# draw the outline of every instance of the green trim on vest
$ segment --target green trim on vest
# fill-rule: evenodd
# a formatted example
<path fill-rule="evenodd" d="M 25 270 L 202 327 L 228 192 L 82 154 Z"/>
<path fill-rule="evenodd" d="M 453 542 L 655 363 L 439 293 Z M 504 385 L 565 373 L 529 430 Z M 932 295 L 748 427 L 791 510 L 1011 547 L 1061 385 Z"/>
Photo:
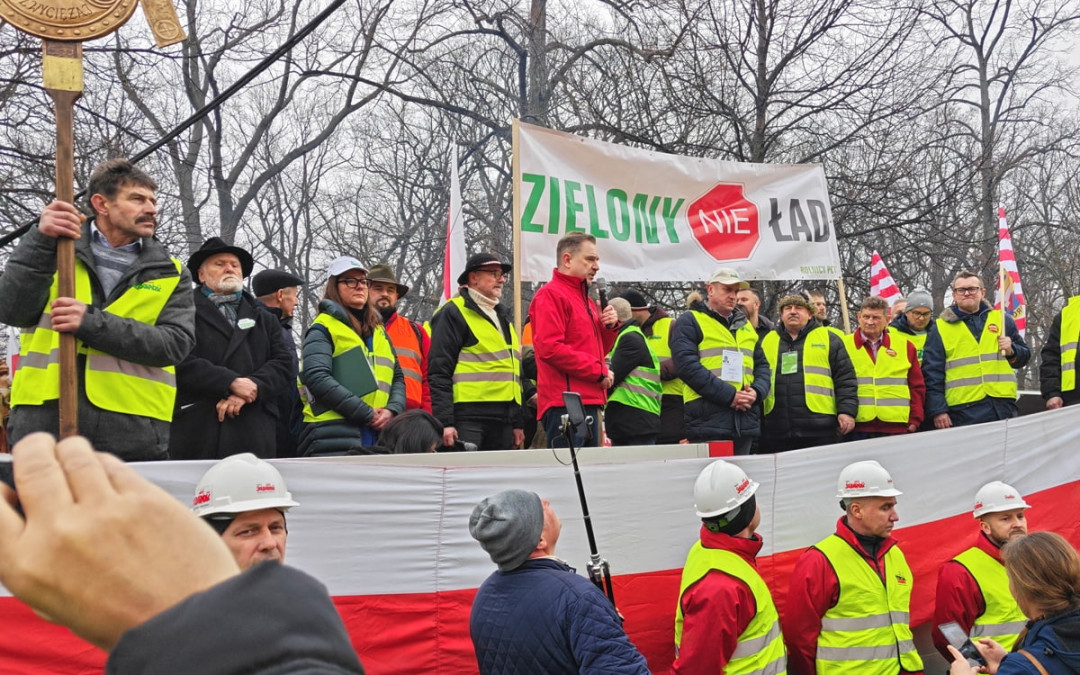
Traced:
<path fill-rule="evenodd" d="M 511 343 L 507 344 L 502 331 L 491 322 L 488 317 L 466 306 L 464 297 L 458 296 L 445 303 L 456 307 L 477 340 L 476 344 L 463 348 L 459 354 L 453 375 L 453 399 L 455 403 L 494 402 L 510 402 L 521 403 L 522 389 L 520 378 L 521 349 L 514 326 L 509 327 Z"/>
<path fill-rule="evenodd" d="M 721 377 L 724 351 L 739 351 L 742 359 L 742 380 L 737 382 L 725 381 L 739 391 L 754 382 L 754 353 L 758 337 L 756 332 L 749 323 L 745 323 L 733 333 L 724 325 L 701 311 L 693 310 L 689 313 L 696 321 L 703 336 L 698 348 L 700 363 L 717 378 Z M 684 385 L 683 392 L 684 404 L 701 398 L 700 394 L 688 385 Z"/>
<path fill-rule="evenodd" d="M 1015 371 L 998 349 L 998 337 L 1005 334 L 1006 325 L 1001 310 L 989 310 L 984 327 L 978 343 L 964 321 L 947 322 L 942 319 L 937 320 L 938 328 L 945 353 L 945 395 L 947 405 L 951 407 L 979 401 L 988 397 L 1017 399 L 1017 384 Z M 996 332 L 991 330 L 992 325 L 998 327 Z"/>
<path fill-rule="evenodd" d="M 836 405 L 834 387 L 829 359 L 831 330 L 821 326 L 810 331 L 804 338 L 802 348 L 798 351 L 799 367 L 803 369 L 804 396 L 808 409 L 813 413 L 832 415 L 836 415 Z M 770 369 L 770 390 L 764 401 L 764 412 L 767 416 L 773 409 L 775 402 L 776 378 L 779 356 L 780 335 L 773 330 L 762 339 L 762 349 L 769 363 Z"/>
<path fill-rule="evenodd" d="M 359 348 L 372 366 L 378 388 L 360 399 L 373 409 L 385 407 L 389 401 L 396 360 L 394 349 L 385 331 L 381 325 L 376 326 L 372 336 L 373 349 L 369 352 L 363 340 L 352 327 L 329 314 L 321 311 L 313 322 L 326 328 L 330 334 L 333 345 L 332 359 L 336 359 L 347 351 Z M 345 417 L 332 409 L 315 416 L 306 388 L 300 385 L 304 423 L 315 423 L 341 419 Z"/>
<path fill-rule="evenodd" d="M 884 556 L 885 583 L 870 564 L 845 540 L 834 533 L 814 546 L 825 555 L 836 574 L 840 589 L 837 604 L 827 610 L 823 617 L 817 646 L 816 671 L 819 675 L 897 675 L 901 669 L 908 671 L 922 671 L 923 665 L 913 641 L 909 623 L 909 610 L 913 581 L 913 575 L 902 552 L 894 544 Z"/>
<path fill-rule="evenodd" d="M 972 576 L 979 588 L 985 602 L 985 613 L 976 617 L 971 633 L 971 638 L 989 637 L 1001 644 L 1007 651 L 1011 651 L 1020 631 L 1025 627 L 1027 620 L 1009 589 L 1007 575 L 1003 564 L 978 547 L 972 547 L 955 557 L 954 560 L 964 566 Z"/>
<path fill-rule="evenodd" d="M 1063 307 L 1059 333 L 1061 384 L 1060 389 L 1062 393 L 1074 390 L 1076 386 L 1076 375 L 1075 371 L 1078 339 L 1080 335 L 1080 296 L 1072 296 L 1064 308 Z"/>
<path fill-rule="evenodd" d="M 675 321 L 670 317 L 663 317 L 652 324 L 653 334 L 647 337 L 651 349 L 660 361 L 671 358 L 671 351 L 669 341 L 670 329 Z M 683 396 L 684 382 L 678 378 L 662 381 L 663 395 Z"/>
<path fill-rule="evenodd" d="M 688 588 L 703 578 L 713 569 L 743 581 L 753 593 L 757 611 L 738 639 L 737 645 L 723 671 L 724 675 L 782 675 L 786 673 L 787 658 L 777 611 L 768 587 L 757 571 L 737 554 L 726 550 L 705 548 L 699 541 L 689 551 L 681 578 L 679 599 L 676 610 L 675 634 L 676 650 L 681 644 L 684 621 L 682 606 L 682 597 Z"/>
<path fill-rule="evenodd" d="M 639 327 L 634 324 L 619 332 L 609 356 L 609 360 L 618 348 L 621 340 L 626 333 L 636 333 L 642 337 L 652 359 L 652 367 L 636 366 L 614 390 L 609 398 L 609 402 L 617 402 L 643 411 L 648 414 L 659 415 L 661 409 L 662 387 L 660 377 L 659 360 L 648 345 L 648 341 Z"/>
<path fill-rule="evenodd" d="M 844 345 L 851 359 L 857 377 L 859 405 L 856 423 L 868 422 L 877 419 L 883 422 L 907 423 L 910 417 L 910 391 L 907 378 L 910 365 L 907 356 L 907 341 L 890 331 L 891 346 L 887 351 L 883 346 L 878 349 L 876 361 L 872 359 L 866 348 L 856 348 L 854 334 L 843 337 Z"/>
<path fill-rule="evenodd" d="M 78 353 L 85 356 L 84 386 L 88 400 L 96 407 L 113 412 L 144 416 L 168 422 L 172 420 L 176 394 L 175 366 L 157 367 L 135 363 L 90 347 L 77 340 Z M 17 371 L 12 383 L 11 405 L 38 405 L 59 398 L 59 334 L 51 328 L 50 306 L 58 296 L 58 276 L 54 274 L 47 302 L 37 325 L 23 330 L 20 336 L 20 357 Z M 154 326 L 179 283 L 182 264 L 177 258 L 171 258 L 177 275 L 148 280 L 126 289 L 120 297 L 99 310 L 123 318 Z M 77 258 L 75 268 L 75 298 L 89 306 L 93 302 L 90 277 L 85 264 Z"/>

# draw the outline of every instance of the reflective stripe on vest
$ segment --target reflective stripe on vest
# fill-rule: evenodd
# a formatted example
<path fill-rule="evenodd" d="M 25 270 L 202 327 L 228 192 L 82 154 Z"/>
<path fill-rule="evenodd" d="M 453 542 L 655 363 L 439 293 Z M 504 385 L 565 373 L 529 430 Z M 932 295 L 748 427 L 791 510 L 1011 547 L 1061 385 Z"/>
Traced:
<path fill-rule="evenodd" d="M 847 541 L 834 534 L 814 546 L 825 555 L 836 574 L 839 585 L 839 597 L 836 605 L 825 611 L 817 645 L 816 672 L 821 675 L 847 674 L 856 675 L 897 675 L 901 669 L 908 671 L 922 671 L 923 664 L 914 645 L 909 623 L 909 606 L 914 577 L 901 551 L 894 544 L 884 556 L 885 582 L 872 567 Z"/>
<path fill-rule="evenodd" d="M 395 319 L 386 329 L 388 337 L 394 347 L 396 355 L 404 376 L 407 406 L 408 409 L 418 408 L 422 405 L 423 391 L 423 382 L 421 346 L 412 323 L 403 316 L 398 315 Z"/>
<path fill-rule="evenodd" d="M 172 420 L 176 391 L 175 365 L 157 367 L 135 363 L 90 347 L 77 340 L 77 351 L 85 356 L 84 386 L 88 400 L 96 407 L 113 412 L 144 416 L 168 422 Z M 54 273 L 48 299 L 37 326 L 22 330 L 20 337 L 20 354 L 18 368 L 12 383 L 11 405 L 37 405 L 59 398 L 59 334 L 51 329 L 51 304 L 58 296 L 58 280 Z M 171 258 L 177 275 L 146 280 L 126 289 L 122 295 L 99 311 L 153 326 L 179 284 L 182 262 Z M 89 272 L 82 261 L 77 259 L 75 267 L 75 298 L 89 306 L 93 302 Z"/>
<path fill-rule="evenodd" d="M 359 398 L 372 409 L 385 407 L 388 403 L 394 374 L 394 367 L 396 360 L 394 350 L 385 331 L 381 325 L 375 327 L 372 337 L 372 351 L 368 350 L 363 340 L 351 326 L 326 313 L 319 313 L 313 322 L 326 328 L 330 334 L 333 345 L 332 358 L 336 359 L 345 352 L 355 349 L 361 349 L 371 366 L 379 388 Z M 317 415 L 313 412 L 306 388 L 300 385 L 304 422 L 314 423 L 345 418 L 332 409 Z"/>
<path fill-rule="evenodd" d="M 512 342 L 508 345 L 502 331 L 485 315 L 467 307 L 463 296 L 457 296 L 445 304 L 455 306 L 477 340 L 476 344 L 463 348 L 459 354 L 453 375 L 453 399 L 455 403 L 472 402 L 496 402 L 511 401 L 520 404 L 522 390 L 520 380 L 520 347 L 514 326 L 508 326 Z"/>
<path fill-rule="evenodd" d="M 1060 391 L 1066 392 L 1076 389 L 1076 375 L 1075 371 L 1076 363 L 1078 338 L 1080 338 L 1080 296 L 1075 296 L 1070 299 L 1062 311 L 1059 333 L 1060 361 L 1061 376 Z"/>
<path fill-rule="evenodd" d="M 1007 575 L 1003 564 L 977 547 L 973 547 L 957 556 L 954 560 L 964 566 L 972 576 L 979 588 L 985 603 L 985 612 L 975 618 L 970 637 L 989 637 L 1001 644 L 1007 651 L 1011 650 L 1027 620 L 1009 589 Z"/>
<path fill-rule="evenodd" d="M 652 335 L 647 337 L 650 347 L 659 360 L 671 359 L 671 351 L 669 341 L 669 333 L 674 321 L 671 317 L 663 317 L 652 324 Z M 663 395 L 683 396 L 684 382 L 677 377 L 673 379 L 662 381 Z"/>
<path fill-rule="evenodd" d="M 814 413 L 836 415 L 836 403 L 829 359 L 830 345 L 830 330 L 824 327 L 819 327 L 810 331 L 804 338 L 802 348 L 798 351 L 799 367 L 803 369 L 804 397 L 808 410 Z M 762 347 L 770 367 L 770 390 L 764 401 L 764 414 L 769 414 L 774 408 L 777 370 L 779 362 L 779 351 L 780 337 L 776 331 L 771 331 L 762 340 Z"/>
<path fill-rule="evenodd" d="M 738 637 L 737 644 L 723 671 L 724 675 L 780 675 L 786 673 L 787 659 L 777 612 L 770 591 L 758 572 L 737 554 L 725 550 L 704 548 L 699 541 L 690 550 L 681 576 L 680 595 L 676 611 L 675 636 L 676 648 L 680 647 L 684 623 L 682 607 L 682 597 L 686 590 L 713 570 L 719 570 L 744 582 L 754 595 L 756 612 L 745 629 Z"/>
<path fill-rule="evenodd" d="M 649 347 L 644 334 L 638 326 L 634 325 L 620 331 L 610 353 L 609 358 L 618 350 L 620 342 L 626 333 L 635 333 L 641 336 L 645 343 L 652 361 L 652 367 L 636 366 L 615 389 L 610 397 L 608 402 L 617 402 L 641 410 L 645 413 L 655 415 L 660 415 L 662 391 L 659 368 L 659 360 Z"/>
<path fill-rule="evenodd" d="M 984 329 L 978 343 L 964 321 L 947 322 L 942 319 L 936 320 L 945 353 L 945 395 L 947 405 L 951 407 L 979 401 L 988 396 L 1017 399 L 1017 384 L 1014 370 L 998 349 L 998 339 L 1004 332 L 1006 327 L 1001 310 L 992 310 L 987 313 Z"/>
<path fill-rule="evenodd" d="M 859 404 L 856 422 L 867 422 L 877 419 L 883 422 L 907 423 L 910 416 L 910 391 L 907 378 L 910 365 L 907 356 L 907 341 L 890 331 L 891 348 L 879 347 L 876 361 L 872 359 L 867 348 L 856 348 L 854 334 L 845 336 L 844 343 L 857 376 Z"/>

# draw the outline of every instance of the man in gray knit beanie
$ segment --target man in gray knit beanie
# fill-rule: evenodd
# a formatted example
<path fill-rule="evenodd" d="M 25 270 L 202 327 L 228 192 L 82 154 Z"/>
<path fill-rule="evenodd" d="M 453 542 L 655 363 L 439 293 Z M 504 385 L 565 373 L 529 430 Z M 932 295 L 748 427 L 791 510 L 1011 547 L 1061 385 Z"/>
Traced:
<path fill-rule="evenodd" d="M 545 508 L 539 496 L 535 493 L 513 488 L 482 500 L 474 509 L 469 520 L 470 534 L 477 540 L 502 572 L 509 572 L 524 563 L 538 547 L 545 524 Z M 552 551 L 555 545 L 551 542 Z"/>

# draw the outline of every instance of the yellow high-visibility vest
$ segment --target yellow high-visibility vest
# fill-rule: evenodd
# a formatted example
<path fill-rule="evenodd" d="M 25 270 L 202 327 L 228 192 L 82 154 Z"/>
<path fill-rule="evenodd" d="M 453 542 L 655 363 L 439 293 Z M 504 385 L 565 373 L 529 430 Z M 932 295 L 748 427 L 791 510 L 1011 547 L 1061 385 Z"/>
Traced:
<path fill-rule="evenodd" d="M 972 638 L 988 637 L 993 639 L 1010 652 L 1017 639 L 1019 632 L 1025 627 L 1027 620 L 1009 589 L 1007 575 L 1003 564 L 977 547 L 973 547 L 953 558 L 970 572 L 979 588 L 985 604 L 985 612 L 976 617 L 971 633 Z"/>
<path fill-rule="evenodd" d="M 740 353 L 742 364 L 742 376 L 740 381 L 726 381 L 739 391 L 754 382 L 754 352 L 758 337 L 756 332 L 749 323 L 745 323 L 733 333 L 725 326 L 704 313 L 695 310 L 690 313 L 696 321 L 704 337 L 698 346 L 698 350 L 701 364 L 717 378 L 721 377 L 724 351 L 736 351 Z M 702 396 L 689 385 L 683 385 L 683 402 L 688 403 Z"/>
<path fill-rule="evenodd" d="M 636 333 L 642 337 L 652 359 L 652 366 L 636 366 L 614 390 L 609 398 L 609 402 L 617 402 L 641 410 L 644 414 L 660 415 L 662 391 L 659 368 L 659 360 L 651 350 L 640 327 L 633 325 L 619 332 L 608 358 L 618 349 L 620 343 L 625 333 Z"/>
<path fill-rule="evenodd" d="M 511 340 L 508 345 L 501 330 L 484 315 L 466 306 L 464 297 L 458 296 L 448 301 L 446 305 L 453 304 L 462 316 L 478 343 L 463 348 L 459 354 L 453 375 L 453 399 L 455 403 L 472 402 L 502 402 L 511 401 L 521 404 L 522 387 L 520 380 L 520 365 L 521 351 L 516 331 L 513 326 L 508 326 Z"/>
<path fill-rule="evenodd" d="M 1073 391 L 1076 387 L 1076 375 L 1075 371 L 1078 339 L 1080 335 L 1080 296 L 1072 296 L 1062 311 L 1059 335 L 1061 382 L 1061 392 Z"/>
<path fill-rule="evenodd" d="M 832 415 L 836 414 L 835 394 L 829 358 L 830 348 L 830 329 L 823 327 L 819 327 L 810 331 L 804 338 L 803 347 L 799 354 L 799 367 L 803 370 L 804 394 L 807 407 L 811 412 Z M 780 358 L 779 353 L 780 336 L 775 330 L 762 338 L 762 349 L 769 363 L 771 374 L 770 390 L 764 401 L 764 412 L 767 416 L 774 408 L 777 370 Z"/>
<path fill-rule="evenodd" d="M 389 401 L 390 393 L 393 380 L 396 357 L 392 344 L 381 325 L 376 326 L 372 336 L 372 350 L 368 350 L 364 341 L 352 327 L 329 314 L 320 312 L 313 322 L 326 328 L 330 334 L 333 345 L 332 358 L 336 358 L 353 349 L 360 349 L 371 365 L 377 384 L 377 389 L 361 397 L 361 400 L 373 409 L 385 407 Z M 331 409 L 316 415 L 313 410 L 306 388 L 300 385 L 304 423 L 314 423 L 340 419 L 345 419 L 342 415 Z"/>
<path fill-rule="evenodd" d="M 669 340 L 670 329 L 674 320 L 670 317 L 663 317 L 652 324 L 652 335 L 647 337 L 651 348 L 659 360 L 671 359 L 671 351 Z M 678 378 L 662 381 L 663 395 L 682 396 L 684 384 L 682 380 Z"/>
<path fill-rule="evenodd" d="M 945 395 L 947 405 L 951 407 L 979 401 L 988 396 L 999 398 L 1017 399 L 1017 385 L 1015 371 L 998 349 L 998 337 L 1005 334 L 1006 326 L 1002 312 L 998 310 L 990 310 L 987 315 L 982 334 L 977 343 L 964 321 L 948 322 L 942 319 L 936 321 L 945 353 Z"/>
<path fill-rule="evenodd" d="M 738 638 L 736 647 L 723 671 L 724 675 L 782 675 L 786 673 L 787 658 L 777 612 L 770 591 L 758 572 L 737 554 L 725 550 L 705 548 L 698 541 L 690 550 L 682 573 L 679 600 L 676 611 L 675 635 L 676 649 L 681 645 L 684 622 L 682 607 L 682 597 L 688 588 L 701 579 L 712 570 L 719 570 L 746 583 L 755 597 L 756 613 Z"/>
<path fill-rule="evenodd" d="M 77 340 L 78 353 L 85 356 L 84 386 L 88 400 L 99 408 L 113 412 L 140 415 L 168 422 L 172 420 L 176 391 L 175 365 L 156 367 L 136 363 L 88 346 Z M 55 273 L 45 308 L 36 326 L 23 329 L 20 336 L 20 353 L 18 367 L 12 383 L 11 398 L 12 406 L 37 405 L 59 398 L 59 333 L 51 329 L 51 304 L 58 296 L 58 279 Z M 126 289 L 121 296 L 99 310 L 118 316 L 154 326 L 179 282 L 183 263 L 175 258 L 171 258 L 177 275 L 148 280 Z M 75 271 L 75 299 L 92 306 L 91 279 L 84 263 L 76 258 Z"/>
<path fill-rule="evenodd" d="M 856 348 L 854 334 L 843 337 L 845 347 L 852 361 L 858 383 L 859 406 L 856 422 L 867 422 L 877 419 L 883 422 L 907 423 L 910 417 L 910 391 L 907 378 L 910 365 L 907 356 L 907 342 L 895 333 L 890 332 L 891 344 L 887 350 L 883 345 L 878 349 L 876 361 L 872 359 L 866 348 Z"/>
<path fill-rule="evenodd" d="M 901 671 L 922 671 L 923 665 L 913 641 L 909 623 L 909 610 L 913 576 L 904 556 L 897 546 L 892 546 L 884 556 L 885 582 L 865 559 L 847 542 L 834 533 L 814 546 L 825 555 L 837 576 L 840 591 L 837 604 L 827 610 L 823 617 L 816 651 L 816 672 L 821 675 L 896 675 Z"/>

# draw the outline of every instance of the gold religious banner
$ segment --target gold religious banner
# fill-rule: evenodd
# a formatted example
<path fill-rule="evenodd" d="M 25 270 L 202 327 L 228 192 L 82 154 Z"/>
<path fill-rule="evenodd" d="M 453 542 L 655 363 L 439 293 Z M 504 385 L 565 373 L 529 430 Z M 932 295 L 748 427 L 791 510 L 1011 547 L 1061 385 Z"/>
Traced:
<path fill-rule="evenodd" d="M 82 42 L 110 34 L 129 20 L 138 0 L 0 0 L 0 17 L 20 30 L 43 39 L 43 77 L 45 88 L 55 104 L 57 135 L 56 162 L 56 199 L 70 203 L 74 200 L 73 121 L 74 106 L 83 89 Z M 62 439 L 77 434 L 78 377 L 76 340 L 73 333 L 60 333 L 59 357 L 60 373 L 59 430 Z M 142 0 L 144 13 L 159 47 L 175 44 L 186 38 L 171 0 Z M 57 274 L 58 296 L 75 297 L 75 260 L 74 239 L 60 238 L 57 244 Z"/>

